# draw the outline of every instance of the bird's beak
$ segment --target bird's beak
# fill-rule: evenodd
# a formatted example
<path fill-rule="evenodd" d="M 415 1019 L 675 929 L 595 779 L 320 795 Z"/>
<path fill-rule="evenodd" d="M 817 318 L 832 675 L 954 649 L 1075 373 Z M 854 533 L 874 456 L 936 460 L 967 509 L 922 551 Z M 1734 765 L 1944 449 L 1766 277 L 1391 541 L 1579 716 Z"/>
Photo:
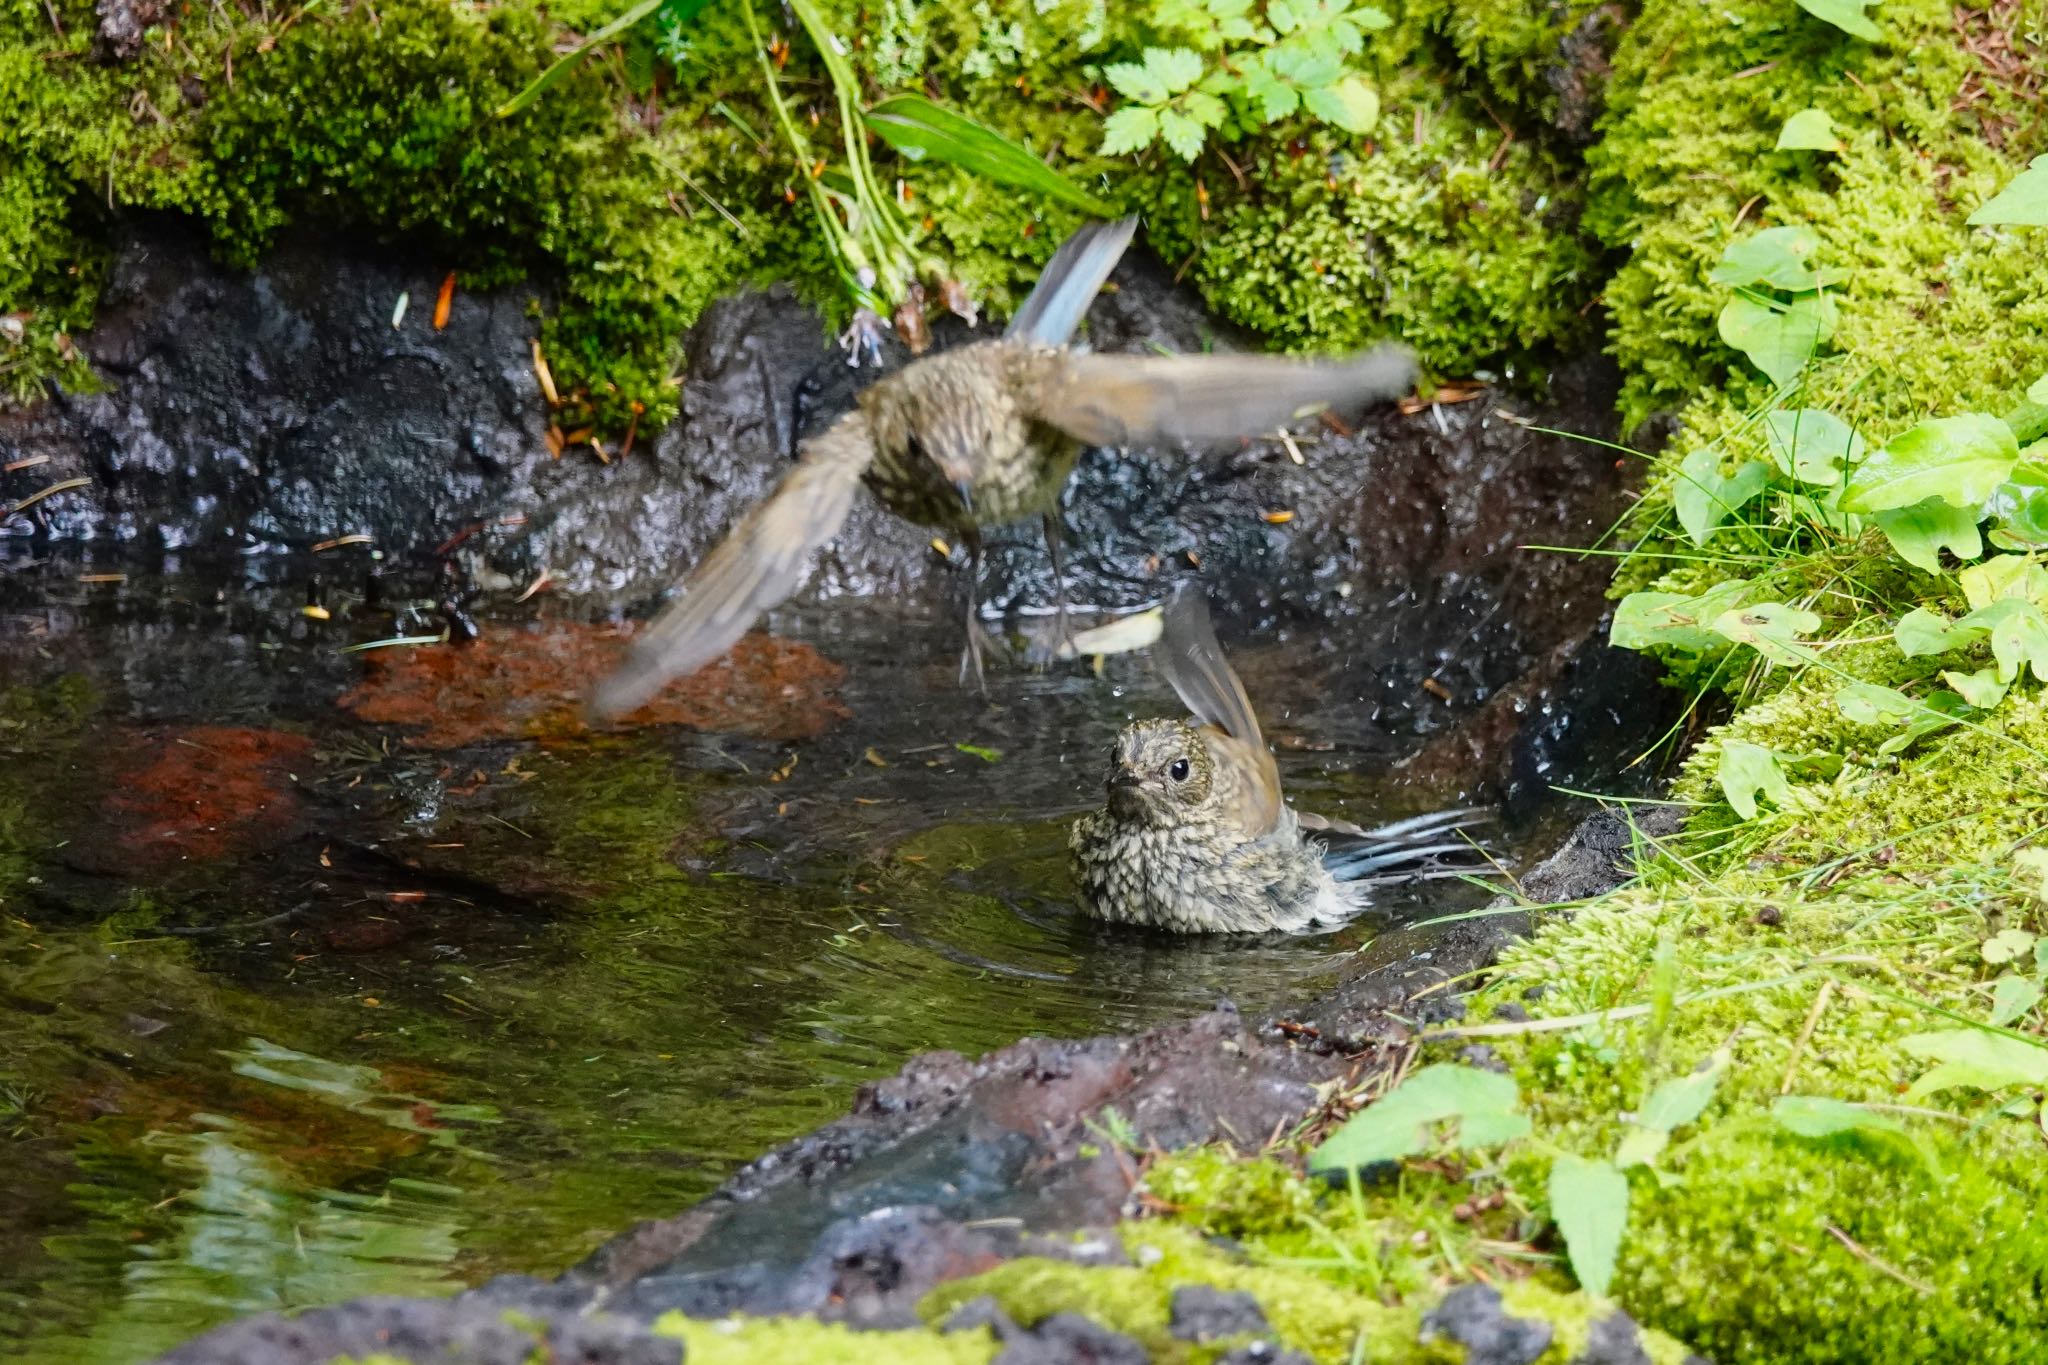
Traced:
<path fill-rule="evenodd" d="M 1108 785 L 1113 790 L 1134 790 L 1143 785 L 1139 776 L 1132 772 L 1120 769 L 1111 775 Z"/>
<path fill-rule="evenodd" d="M 964 477 L 953 481 L 952 486 L 956 492 L 965 511 L 971 516 L 974 512 L 973 497 L 973 485 L 972 480 Z"/>

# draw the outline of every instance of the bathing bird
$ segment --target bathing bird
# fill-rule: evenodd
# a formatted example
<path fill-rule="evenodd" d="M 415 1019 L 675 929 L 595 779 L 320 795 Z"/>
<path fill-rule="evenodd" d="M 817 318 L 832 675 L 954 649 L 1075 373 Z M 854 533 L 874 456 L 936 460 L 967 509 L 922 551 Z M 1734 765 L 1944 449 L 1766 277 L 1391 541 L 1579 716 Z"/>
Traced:
<path fill-rule="evenodd" d="M 1110 755 L 1106 806 L 1075 821 L 1068 844 L 1085 911 L 1102 920 L 1187 932 L 1294 932 L 1339 924 L 1366 907 L 1373 887 L 1478 870 L 1473 846 L 1456 832 L 1485 818 L 1482 812 L 1448 810 L 1369 829 L 1296 811 L 1283 800 L 1275 758 L 1264 742 L 1246 692 L 1219 648 L 1201 595 L 1184 587 L 1168 602 L 1160 648 L 1163 673 L 1195 719 L 1146 719 L 1122 729 Z"/>
<path fill-rule="evenodd" d="M 983 528 L 1041 516 L 1056 577 L 1063 578 L 1057 512 L 1060 494 L 1084 446 L 1202 443 L 1265 432 L 1317 409 L 1389 400 L 1409 390 L 1416 370 L 1408 352 L 1391 345 L 1343 359 L 1308 360 L 1258 355 L 1141 356 L 1093 354 L 1068 346 L 1081 318 L 1128 245 L 1137 220 L 1087 224 L 1060 247 L 1002 336 L 923 357 L 861 391 L 852 410 L 800 445 L 797 461 L 772 494 L 736 524 L 590 699 L 593 714 L 609 718 L 638 708 L 667 683 L 725 654 L 759 617 L 798 589 L 811 554 L 839 532 L 861 483 L 897 515 L 957 537 L 967 550 L 969 584 L 963 673 L 983 678 L 977 594 Z"/>

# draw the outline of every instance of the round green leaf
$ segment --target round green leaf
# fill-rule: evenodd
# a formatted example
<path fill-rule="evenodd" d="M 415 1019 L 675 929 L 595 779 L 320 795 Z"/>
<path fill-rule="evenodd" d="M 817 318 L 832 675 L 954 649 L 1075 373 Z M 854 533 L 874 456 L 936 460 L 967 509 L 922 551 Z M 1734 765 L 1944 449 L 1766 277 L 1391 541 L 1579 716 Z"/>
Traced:
<path fill-rule="evenodd" d="M 1838 143 L 1829 113 L 1817 108 L 1808 108 L 1793 115 L 1782 128 L 1776 143 L 1776 150 L 1812 150 L 1831 151 L 1837 149 Z"/>
<path fill-rule="evenodd" d="M 1936 497 L 1956 507 L 1977 507 L 2009 476 L 2020 452 L 2012 429 L 1999 419 L 1979 412 L 1921 422 L 1890 442 L 1849 474 L 1840 504 L 1845 511 L 1869 513 L 1909 506 Z"/>

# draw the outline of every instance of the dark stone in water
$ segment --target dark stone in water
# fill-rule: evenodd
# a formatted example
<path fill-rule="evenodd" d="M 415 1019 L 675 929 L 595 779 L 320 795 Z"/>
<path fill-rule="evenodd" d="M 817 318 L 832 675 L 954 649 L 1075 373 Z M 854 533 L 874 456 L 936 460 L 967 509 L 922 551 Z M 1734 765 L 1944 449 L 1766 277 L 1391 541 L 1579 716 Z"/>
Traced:
<path fill-rule="evenodd" d="M 1446 1336 L 1466 1347 L 1465 1365 L 1531 1365 L 1549 1348 L 1554 1330 L 1548 1322 L 1514 1317 L 1504 1311 L 1499 1292 L 1490 1285 L 1474 1283 L 1453 1288 L 1435 1308 L 1423 1317 L 1422 1331 L 1424 1341 Z"/>

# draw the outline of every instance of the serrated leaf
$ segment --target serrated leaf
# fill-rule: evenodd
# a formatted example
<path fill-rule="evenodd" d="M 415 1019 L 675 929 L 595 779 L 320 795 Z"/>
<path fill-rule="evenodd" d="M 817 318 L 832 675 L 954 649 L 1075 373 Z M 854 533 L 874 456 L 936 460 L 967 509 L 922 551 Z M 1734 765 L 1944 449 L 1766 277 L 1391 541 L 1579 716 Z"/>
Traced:
<path fill-rule="evenodd" d="M 1837 709 L 1852 723 L 1866 725 L 1893 725 L 1905 722 L 1920 714 L 1922 707 L 1902 692 L 1881 685 L 1859 682 L 1844 687 L 1836 693 Z"/>
<path fill-rule="evenodd" d="M 1756 799 L 1759 794 L 1768 796 L 1774 805 L 1782 809 L 1789 807 L 1793 800 L 1791 785 L 1779 767 L 1774 753 L 1769 749 L 1743 741 L 1724 741 L 1720 752 L 1717 780 L 1730 806 L 1741 819 L 1746 821 L 1755 818 L 1758 809 Z"/>
<path fill-rule="evenodd" d="M 1305 91 L 1333 84 L 1345 74 L 1340 57 L 1330 53 L 1291 47 L 1274 47 L 1264 54 L 1265 63 L 1278 76 Z"/>
<path fill-rule="evenodd" d="M 1360 27 L 1372 31 L 1382 31 L 1391 27 L 1393 22 L 1392 18 L 1382 10 L 1371 6 L 1358 6 L 1349 11 L 1350 16 Z"/>
<path fill-rule="evenodd" d="M 1760 285 L 1798 294 L 1820 288 L 1825 279 L 1811 264 L 1819 249 L 1819 239 L 1812 230 L 1802 225 L 1766 228 L 1725 248 L 1720 261 L 1708 275 L 1712 282 L 1733 287 Z"/>
<path fill-rule="evenodd" d="M 1993 965 L 1999 965 L 2020 960 L 2032 954 L 2038 939 L 2033 933 L 2014 928 L 2006 928 L 1991 936 L 1981 947 L 1981 953 L 1985 961 Z"/>
<path fill-rule="evenodd" d="M 1104 155 L 1118 155 L 1138 151 L 1150 145 L 1156 139 L 1159 129 L 1158 113 L 1154 109 L 1140 105 L 1126 105 L 1110 115 L 1104 124 L 1104 135 L 1101 151 Z"/>
<path fill-rule="evenodd" d="M 1127 99 L 1143 104 L 1162 104 L 1171 96 L 1142 63 L 1119 62 L 1106 64 L 1103 69 L 1104 78 L 1115 92 Z"/>
<path fill-rule="evenodd" d="M 1766 416 L 1765 431 L 1772 459 L 1782 473 L 1805 483 L 1828 487 L 1841 481 L 1843 463 L 1858 464 L 1868 448 L 1862 437 L 1833 414 L 1816 408 L 1773 411 Z"/>
<path fill-rule="evenodd" d="M 1939 614 L 1924 608 L 1915 608 L 1903 616 L 1893 630 L 1894 639 L 1903 654 L 1909 658 L 1942 654 L 1964 647 L 1985 633 L 1985 628 L 1958 626 Z"/>
<path fill-rule="evenodd" d="M 1733 1055 L 1724 1049 L 1712 1054 L 1706 1065 L 1684 1076 L 1671 1079 L 1660 1084 L 1645 1101 L 1635 1120 L 1640 1126 L 1667 1133 L 1697 1119 L 1711 1101 Z"/>
<path fill-rule="evenodd" d="M 1246 68 L 1244 81 L 1246 93 L 1259 104 L 1262 118 L 1269 123 L 1291 116 L 1301 105 L 1300 93 L 1290 84 L 1281 80 L 1276 74 L 1260 63 L 1253 63 Z"/>
<path fill-rule="evenodd" d="M 1640 650 L 1659 647 L 1672 648 L 1697 653 L 1726 646 L 1726 639 L 1713 630 L 1710 623 L 1723 612 L 1733 607 L 1751 586 L 1748 580 L 1729 580 L 1700 595 L 1647 591 L 1628 594 L 1617 606 L 1609 640 L 1616 647 Z"/>
<path fill-rule="evenodd" d="M 1551 1168 L 1547 1185 L 1550 1214 L 1564 1239 L 1574 1275 L 1589 1294 L 1604 1298 L 1611 1284 L 1621 1242 L 1627 1223 L 1630 1190 L 1627 1177 L 1608 1162 L 1586 1159 L 1569 1153 L 1560 1155 Z"/>
<path fill-rule="evenodd" d="M 1370 132 L 1377 122 L 1380 107 L 1378 93 L 1360 77 L 1349 76 L 1326 88 L 1306 90 L 1302 99 L 1309 114 L 1348 133 L 1359 134 Z"/>
<path fill-rule="evenodd" d="M 1908 507 L 1933 496 L 1954 506 L 1976 508 L 2009 476 L 2018 459 L 2018 444 L 2010 427 L 2000 419 L 1980 412 L 1925 421 L 1894 438 L 1849 474 L 1841 501 L 1844 510 L 1865 513 Z"/>
<path fill-rule="evenodd" d="M 1800 294 L 1786 304 L 1770 303 L 1745 295 L 1734 298 L 1721 310 L 1716 327 L 1723 342 L 1744 354 L 1763 373 L 1782 389 L 1796 378 L 1821 345 L 1832 336 L 1835 313 L 1833 301 L 1826 295 Z"/>
<path fill-rule="evenodd" d="M 1672 486 L 1674 509 L 1684 530 L 1697 546 L 1705 546 L 1722 523 L 1767 487 L 1770 467 L 1759 460 L 1746 462 L 1729 475 L 1721 474 L 1721 455 L 1716 447 L 1703 446 L 1686 454 Z"/>
<path fill-rule="evenodd" d="M 1206 139 L 1206 130 L 1199 122 L 1176 109 L 1168 107 L 1159 111 L 1159 129 L 1162 140 L 1185 161 L 1193 161 L 1199 153 Z"/>
<path fill-rule="evenodd" d="M 1940 676 L 1971 706 L 1981 711 L 1995 708 L 2008 692 L 2009 681 L 2000 679 L 1996 667 L 1965 674 L 1945 669 Z"/>
<path fill-rule="evenodd" d="M 1858 1132 L 1904 1135 L 1907 1129 L 1897 1119 L 1859 1105 L 1823 1096 L 1785 1095 L 1773 1101 L 1772 1116 L 1780 1127 L 1800 1137 L 1817 1139 Z"/>
<path fill-rule="evenodd" d="M 1204 65 L 1201 55 L 1188 48 L 1146 48 L 1143 63 L 1149 75 L 1170 95 L 1179 93 L 1194 85 L 1202 77 Z"/>
<path fill-rule="evenodd" d="M 1181 106 L 1184 112 L 1206 128 L 1214 129 L 1222 124 L 1227 116 L 1228 109 L 1224 101 L 1215 95 L 1201 90 L 1188 92 L 1181 100 Z"/>
<path fill-rule="evenodd" d="M 2027 1015 L 2042 999 L 2043 991 L 2041 986 L 2034 978 L 2007 973 L 1994 983 L 1992 1008 L 1988 1020 L 1994 1026 L 2003 1027 Z"/>
<path fill-rule="evenodd" d="M 1929 498 L 1910 507 L 1890 509 L 1874 513 L 1871 518 L 1902 560 L 1928 573 L 1942 572 L 1941 550 L 1946 548 L 1960 560 L 1974 560 L 1985 552 L 1978 526 L 1980 514 L 1976 507 L 1955 507 L 1939 498 Z"/>
<path fill-rule="evenodd" d="M 1831 117 L 1826 111 L 1816 108 L 1807 108 L 1791 116 L 1782 127 L 1776 143 L 1776 150 L 1835 150 L 1838 145 Z"/>
<path fill-rule="evenodd" d="M 2027 169 L 2019 174 L 1996 195 L 1971 214 L 1967 221 L 1970 226 L 2005 225 L 2048 226 L 2048 155 L 2034 157 Z"/>
<path fill-rule="evenodd" d="M 1472 1067 L 1440 1062 L 1420 1069 L 1350 1119 L 1310 1157 L 1311 1170 L 1345 1170 L 1365 1167 L 1436 1148 L 1438 1124 L 1456 1124 L 1452 1145 L 1466 1148 L 1491 1147 L 1528 1134 L 1529 1118 L 1514 1111 L 1520 1095 L 1512 1077 Z"/>
<path fill-rule="evenodd" d="M 864 122 L 882 139 L 914 161 L 927 156 L 962 168 L 986 180 L 1023 189 L 1102 217 L 1112 216 L 1113 207 L 1052 168 L 1026 148 L 993 129 L 919 95 L 901 95 L 879 102 L 866 111 Z"/>
<path fill-rule="evenodd" d="M 1796 0 L 1800 8 L 1849 34 L 1870 41 L 1877 41 L 1883 36 L 1864 11 L 1874 0 Z"/>
<path fill-rule="evenodd" d="M 1905 1104 L 1916 1104 L 1926 1096 L 1946 1089 L 1965 1088 L 1992 1091 L 2018 1086 L 2038 1087 L 2048 1083 L 2048 1049 L 2010 1036 L 1977 1029 L 1957 1029 L 1911 1035 L 1899 1041 L 1899 1047 L 1910 1055 L 1940 1063 L 1916 1082 L 1904 1095 Z"/>
<path fill-rule="evenodd" d="M 1822 620 L 1817 614 L 1781 603 L 1765 602 L 1724 612 L 1711 623 L 1715 631 L 1735 643 L 1749 645 L 1771 662 L 1787 666 L 1799 666 L 1810 662 L 1816 657 L 1812 650 L 1796 637 L 1819 629 Z"/>

